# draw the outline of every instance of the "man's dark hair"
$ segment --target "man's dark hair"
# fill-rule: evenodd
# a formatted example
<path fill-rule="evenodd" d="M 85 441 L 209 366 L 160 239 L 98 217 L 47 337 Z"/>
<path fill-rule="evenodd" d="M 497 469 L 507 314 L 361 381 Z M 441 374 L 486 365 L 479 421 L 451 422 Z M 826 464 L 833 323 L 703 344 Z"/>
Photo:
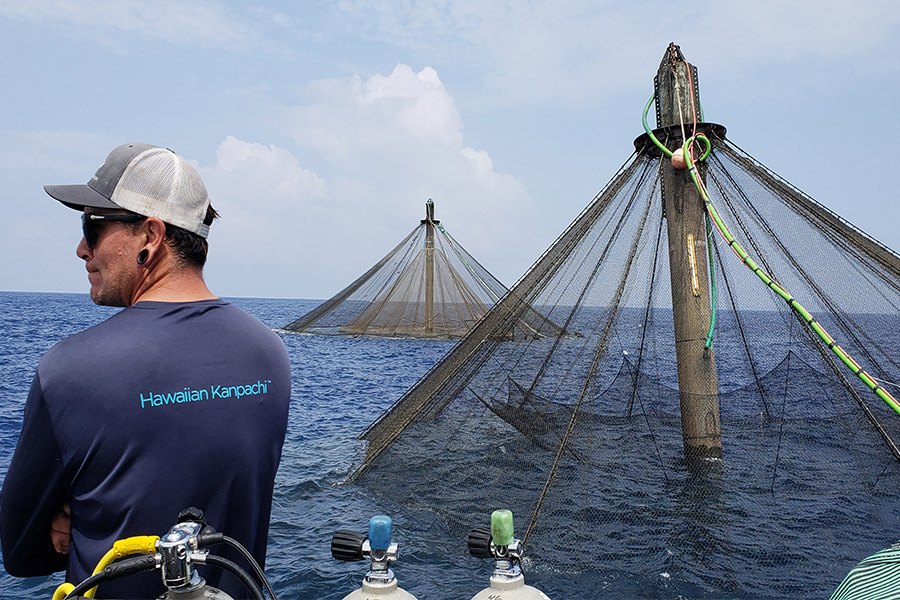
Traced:
<path fill-rule="evenodd" d="M 172 245 L 177 256 L 186 264 L 202 268 L 206 262 L 208 250 L 208 243 L 206 239 L 194 233 L 173 225 L 166 224 L 166 237 Z M 209 204 L 204 222 L 205 225 L 211 225 L 218 216 L 218 212 Z"/>

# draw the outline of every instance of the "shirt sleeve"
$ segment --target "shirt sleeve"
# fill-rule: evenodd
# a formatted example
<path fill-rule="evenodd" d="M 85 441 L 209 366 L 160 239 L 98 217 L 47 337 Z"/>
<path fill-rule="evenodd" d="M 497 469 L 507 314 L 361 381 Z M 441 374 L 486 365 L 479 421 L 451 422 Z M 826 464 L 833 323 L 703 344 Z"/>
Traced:
<path fill-rule="evenodd" d="M 52 517 L 63 506 L 69 487 L 60 450 L 42 392 L 39 374 L 35 374 L 25 406 L 22 430 L 0 494 L 0 546 L 2 550 L 4 568 L 11 576 L 24 577 L 45 575 L 65 569 L 67 565 L 67 555 L 56 552 L 51 542 L 50 531 Z"/>

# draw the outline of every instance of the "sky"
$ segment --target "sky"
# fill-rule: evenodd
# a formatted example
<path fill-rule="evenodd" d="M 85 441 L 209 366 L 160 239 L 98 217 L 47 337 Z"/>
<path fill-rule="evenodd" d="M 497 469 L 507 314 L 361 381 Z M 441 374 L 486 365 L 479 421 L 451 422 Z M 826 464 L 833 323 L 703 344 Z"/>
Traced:
<path fill-rule="evenodd" d="M 788 0 L 663 2 L 656 0 L 440 0 L 237 1 L 191 0 L 0 0 L 0 202 L 6 224 L 0 243 L 0 290 L 87 293 L 87 274 L 74 249 L 81 238 L 79 216 L 44 194 L 44 184 L 86 183 L 114 147 L 131 141 L 170 147 L 198 167 L 221 218 L 213 226 L 205 278 L 212 291 L 222 297 L 329 298 L 367 270 L 418 225 L 429 197 L 452 236 L 508 287 L 524 274 L 629 158 L 661 58 L 672 41 L 697 68 L 705 119 L 725 126 L 732 141 L 789 182 L 891 248 L 900 250 L 898 170 L 892 112 L 900 103 L 900 4 L 894 0 Z"/>

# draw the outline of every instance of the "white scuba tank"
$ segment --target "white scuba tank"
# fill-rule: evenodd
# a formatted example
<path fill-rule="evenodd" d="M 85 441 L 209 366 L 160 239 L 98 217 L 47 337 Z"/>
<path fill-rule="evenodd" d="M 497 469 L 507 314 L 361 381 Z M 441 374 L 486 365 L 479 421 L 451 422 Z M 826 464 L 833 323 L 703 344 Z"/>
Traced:
<path fill-rule="evenodd" d="M 511 579 L 491 577 L 489 587 L 483 590 L 474 596 L 472 600 L 550 600 L 542 591 L 525 584 L 524 575 L 521 574 Z"/>
<path fill-rule="evenodd" d="M 356 590 L 345 596 L 343 600 L 372 600 L 376 598 L 379 600 L 416 600 L 413 595 L 399 587 L 396 579 L 386 582 L 370 582 L 364 579 L 361 588 Z"/>

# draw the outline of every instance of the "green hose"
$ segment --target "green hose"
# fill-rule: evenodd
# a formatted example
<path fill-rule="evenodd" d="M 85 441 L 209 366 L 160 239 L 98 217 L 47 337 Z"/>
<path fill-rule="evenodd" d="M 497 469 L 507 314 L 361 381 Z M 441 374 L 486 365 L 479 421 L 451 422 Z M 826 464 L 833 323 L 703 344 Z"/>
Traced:
<path fill-rule="evenodd" d="M 655 99 L 655 92 L 650 98 L 645 106 L 642 117 L 642 121 L 645 131 L 657 147 L 665 154 L 670 157 L 674 154 L 671 151 L 656 138 L 649 126 L 647 119 L 647 115 L 651 106 Z"/>
<path fill-rule="evenodd" d="M 717 309 L 717 296 L 715 282 L 715 275 L 713 259 L 714 259 L 711 238 L 711 227 L 709 215 L 705 212 L 705 221 L 706 237 L 709 259 L 711 298 L 711 316 L 709 329 L 705 344 L 705 348 L 710 348 L 712 344 L 712 338 L 715 326 L 715 320 Z"/>
<path fill-rule="evenodd" d="M 695 140 L 702 141 L 707 146 L 698 161 L 705 160 L 711 151 L 711 143 L 702 132 L 685 140 L 683 146 L 684 157 L 694 184 L 704 201 L 708 213 L 724 238 L 746 266 L 752 270 L 768 287 L 785 300 L 793 311 L 798 314 L 839 359 L 868 387 L 896 413 L 900 416 L 900 403 L 865 371 L 861 368 L 851 356 L 846 353 L 804 307 L 759 267 L 733 237 L 716 210 L 698 176 L 694 162 L 690 156 L 689 147 Z M 655 93 L 647 103 L 644 109 L 642 120 L 645 131 L 656 146 L 666 155 L 670 157 L 674 154 L 668 150 L 653 134 L 647 121 L 647 114 L 655 98 Z M 707 348 L 711 342 L 711 332 L 707 339 Z"/>

